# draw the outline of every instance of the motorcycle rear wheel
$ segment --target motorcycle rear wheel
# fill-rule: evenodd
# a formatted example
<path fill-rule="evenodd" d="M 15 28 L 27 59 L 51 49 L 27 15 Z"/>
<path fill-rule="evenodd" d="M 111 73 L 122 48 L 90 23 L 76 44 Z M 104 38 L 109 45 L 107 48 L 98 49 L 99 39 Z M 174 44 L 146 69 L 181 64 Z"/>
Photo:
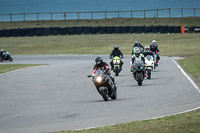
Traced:
<path fill-rule="evenodd" d="M 149 68 L 147 71 L 147 77 L 148 75 L 147 79 L 151 79 L 151 70 Z"/>

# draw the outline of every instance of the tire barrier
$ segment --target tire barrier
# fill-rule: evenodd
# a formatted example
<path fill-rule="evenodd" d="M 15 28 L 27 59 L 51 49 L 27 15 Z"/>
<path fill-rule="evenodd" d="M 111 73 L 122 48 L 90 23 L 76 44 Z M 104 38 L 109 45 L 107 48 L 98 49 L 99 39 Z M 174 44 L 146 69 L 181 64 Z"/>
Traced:
<path fill-rule="evenodd" d="M 72 31 L 68 34 L 81 34 L 83 33 L 83 27 L 70 27 L 69 31 L 70 30 Z M 72 33 L 72 32 L 73 32 L 74 33 Z"/>
<path fill-rule="evenodd" d="M 105 34 L 106 32 L 106 27 L 99 27 L 99 33 L 101 34 Z"/>
<path fill-rule="evenodd" d="M 121 27 L 121 32 L 119 33 L 129 33 L 129 26 L 121 26 L 120 29 Z"/>
<path fill-rule="evenodd" d="M 51 29 L 51 33 L 52 35 L 56 35 L 60 34 L 59 31 L 60 31 L 60 27 L 52 27 Z"/>
<path fill-rule="evenodd" d="M 46 36 L 51 35 L 51 28 L 44 28 L 44 35 Z"/>
<path fill-rule="evenodd" d="M 90 34 L 91 32 L 91 27 L 83 27 L 83 33 L 86 34 Z"/>
<path fill-rule="evenodd" d="M 137 31 L 137 26 L 129 26 L 129 33 L 136 33 Z"/>
<path fill-rule="evenodd" d="M 160 26 L 160 33 L 167 33 L 167 26 Z"/>
<path fill-rule="evenodd" d="M 103 34 L 111 34 L 116 33 L 114 34 L 125 33 L 181 33 L 181 26 L 108 26 L 90 27 L 86 26 L 88 27 L 61 27 L 63 28 L 57 27 L 37 28 L 13 29 L 4 29 L 0 30 L 0 37 L 9 37 L 14 36 L 12 37 L 25 36 L 39 36 L 58 35 L 65 35 L 70 34 L 68 35 L 79 34 L 98 34 L 96 33 Z M 185 29 L 187 33 L 196 32 L 200 32 L 200 27 L 186 27 Z"/>
<path fill-rule="evenodd" d="M 27 36 L 34 36 L 35 35 L 35 31 L 34 28 L 27 28 Z"/>
<path fill-rule="evenodd" d="M 38 36 L 43 36 L 44 34 L 44 28 L 36 28 L 34 29 L 35 31 L 35 35 Z"/>
<path fill-rule="evenodd" d="M 64 28 L 60 28 L 59 31 L 60 35 L 66 35 L 68 33 L 68 29 L 66 27 Z"/>

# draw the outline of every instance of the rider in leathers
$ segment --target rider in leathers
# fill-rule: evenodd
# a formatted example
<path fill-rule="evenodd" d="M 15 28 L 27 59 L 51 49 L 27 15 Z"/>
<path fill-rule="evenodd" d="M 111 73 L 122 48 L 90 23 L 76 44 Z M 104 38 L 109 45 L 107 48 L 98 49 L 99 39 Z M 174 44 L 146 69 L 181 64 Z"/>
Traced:
<path fill-rule="evenodd" d="M 132 57 L 131 61 L 132 61 L 131 71 L 132 73 L 134 68 L 134 62 L 136 58 L 139 59 L 141 59 L 145 65 L 145 58 L 143 54 L 139 52 L 141 51 L 138 49 L 136 49 L 135 53 Z M 147 74 L 145 73 L 146 78 L 147 76 Z M 134 77 L 134 73 L 133 73 L 133 77 Z"/>
<path fill-rule="evenodd" d="M 145 49 L 143 53 L 144 57 L 147 57 L 145 56 L 150 55 L 154 57 L 154 52 L 150 51 L 150 47 L 151 46 L 147 45 L 146 44 Z"/>
<path fill-rule="evenodd" d="M 132 49 L 132 54 L 131 52 L 132 56 L 134 54 L 133 51 L 134 48 L 137 47 L 139 48 L 141 53 L 145 50 L 144 49 L 143 45 L 139 42 L 135 41 L 135 42 Z"/>
<path fill-rule="evenodd" d="M 153 40 L 151 45 L 150 46 L 150 50 L 156 54 L 157 56 L 157 60 L 156 58 L 157 62 L 156 62 L 158 66 L 159 63 L 158 62 L 160 59 L 160 55 L 159 57 L 160 51 L 158 45 L 157 45 L 155 40 Z"/>
<path fill-rule="evenodd" d="M 112 52 L 109 57 L 111 58 L 109 59 L 111 59 L 116 56 L 121 57 L 119 58 L 123 58 L 123 53 L 122 53 L 120 49 L 119 51 L 119 46 L 117 45 L 114 46 L 114 50 L 112 50 Z M 114 66 L 112 59 L 110 63 L 111 67 L 111 70 L 113 70 Z M 121 61 L 120 67 L 122 69 L 123 62 L 122 61 L 123 60 L 119 60 Z"/>
<path fill-rule="evenodd" d="M 111 75 L 109 65 L 105 62 L 103 62 L 103 60 L 101 56 L 97 56 L 95 60 L 95 64 L 96 63 L 93 68 L 93 76 L 100 67 L 102 71 L 103 70 L 105 73 L 106 71 L 106 74 L 110 77 L 114 84 L 116 90 L 117 86 L 116 88 L 114 77 Z M 98 87 L 96 85 L 96 87 L 98 91 Z"/>

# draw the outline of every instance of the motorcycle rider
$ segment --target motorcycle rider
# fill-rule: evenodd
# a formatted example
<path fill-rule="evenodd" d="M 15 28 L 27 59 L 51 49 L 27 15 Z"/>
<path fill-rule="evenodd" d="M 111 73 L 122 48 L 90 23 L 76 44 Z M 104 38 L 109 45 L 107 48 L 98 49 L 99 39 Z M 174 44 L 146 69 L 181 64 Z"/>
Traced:
<path fill-rule="evenodd" d="M 159 48 L 156 42 L 156 40 L 153 40 L 151 45 L 150 46 L 150 50 L 156 54 L 157 56 L 157 57 L 156 61 L 157 59 L 156 63 L 158 66 L 159 62 L 158 62 L 160 59 L 160 55 L 159 57 L 160 52 Z"/>
<path fill-rule="evenodd" d="M 140 42 L 136 41 L 135 42 L 132 49 L 132 54 L 131 52 L 132 56 L 134 54 L 133 51 L 135 47 L 137 47 L 141 50 L 139 51 L 142 52 L 144 51 L 144 47 L 142 46 Z"/>
<path fill-rule="evenodd" d="M 154 52 L 150 51 L 150 46 L 148 45 L 146 45 L 144 49 L 143 55 L 144 55 L 145 58 L 147 55 L 150 55 L 154 57 Z"/>
<path fill-rule="evenodd" d="M 145 66 L 145 58 L 143 54 L 142 54 L 138 48 L 137 50 L 136 48 L 135 53 L 132 57 L 131 62 L 132 60 L 131 72 L 133 72 L 134 66 L 134 61 L 137 59 L 142 60 Z M 147 76 L 147 74 L 145 73 L 146 78 Z M 134 78 L 134 73 L 133 76 Z"/>
<path fill-rule="evenodd" d="M 119 51 L 119 46 L 117 45 L 115 45 L 114 48 L 111 53 L 109 57 L 111 58 L 109 59 L 111 59 L 116 56 L 121 57 L 119 58 L 123 58 L 123 53 L 122 53 L 120 49 Z M 111 70 L 113 70 L 114 66 L 112 59 L 110 63 L 111 67 Z M 122 60 L 120 60 L 121 64 L 120 65 L 121 70 L 122 68 L 123 63 Z"/>
<path fill-rule="evenodd" d="M 100 67 L 101 69 L 101 70 L 105 71 L 108 76 L 110 77 L 114 84 L 115 88 L 117 88 L 115 84 L 115 81 L 113 76 L 111 75 L 109 65 L 105 62 L 104 62 L 102 57 L 101 56 L 97 56 L 95 60 L 95 64 L 96 63 L 93 68 L 93 76 Z M 96 87 L 98 90 L 97 86 Z"/>

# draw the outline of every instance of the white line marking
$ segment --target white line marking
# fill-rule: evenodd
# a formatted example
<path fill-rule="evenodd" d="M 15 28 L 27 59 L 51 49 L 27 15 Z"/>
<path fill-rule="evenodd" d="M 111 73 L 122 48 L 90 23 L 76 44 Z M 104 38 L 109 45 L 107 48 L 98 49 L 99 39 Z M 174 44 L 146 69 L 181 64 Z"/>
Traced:
<path fill-rule="evenodd" d="M 174 60 L 173 61 L 181 71 L 185 76 L 191 83 L 198 92 L 200 95 L 200 89 L 199 88 L 194 82 L 186 73 L 178 63 Z"/>

